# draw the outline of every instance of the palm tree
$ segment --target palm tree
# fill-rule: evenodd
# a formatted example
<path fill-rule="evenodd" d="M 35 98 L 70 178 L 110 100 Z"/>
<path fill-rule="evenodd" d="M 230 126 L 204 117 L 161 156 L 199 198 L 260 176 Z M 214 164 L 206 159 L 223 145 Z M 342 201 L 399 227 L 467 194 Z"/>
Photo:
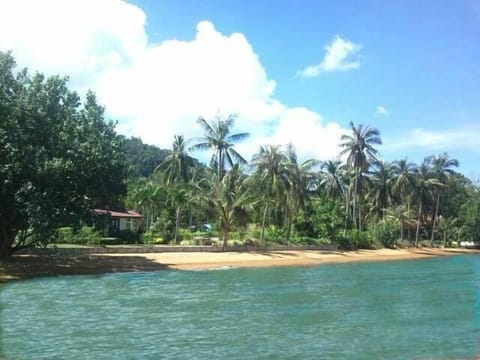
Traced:
<path fill-rule="evenodd" d="M 172 151 L 159 166 L 155 169 L 155 172 L 163 171 L 163 176 L 166 184 L 169 185 L 183 183 L 187 183 L 189 180 L 189 171 L 194 165 L 194 159 L 188 155 L 186 147 L 188 143 L 184 139 L 183 135 L 175 135 L 172 145 Z"/>
<path fill-rule="evenodd" d="M 320 170 L 321 176 L 320 184 L 322 188 L 324 188 L 328 196 L 331 197 L 334 202 L 340 197 L 344 194 L 346 185 L 344 177 L 344 167 L 340 160 L 328 160 L 330 161 L 323 162 Z"/>
<path fill-rule="evenodd" d="M 458 228 L 456 228 L 457 222 L 458 224 L 458 219 L 454 217 L 449 218 L 445 218 L 441 216 L 440 217 L 438 222 L 438 226 L 440 230 L 443 234 L 443 246 L 445 247 L 447 244 L 447 240 L 448 236 L 451 236 L 458 232 Z"/>
<path fill-rule="evenodd" d="M 370 174 L 370 182 L 371 188 L 369 193 L 372 203 L 372 211 L 376 211 L 383 219 L 383 209 L 386 209 L 392 202 L 392 184 L 394 179 L 393 174 L 393 169 L 391 164 L 381 161 L 376 161 L 374 164 L 374 170 Z"/>
<path fill-rule="evenodd" d="M 384 212 L 387 219 L 391 219 L 397 221 L 400 225 L 400 239 L 403 240 L 404 238 L 404 232 L 405 226 L 410 226 L 415 223 L 414 215 L 413 212 L 408 209 L 405 204 L 401 204 L 396 206 L 389 208 L 384 209 Z M 394 246 L 396 245 L 394 242 Z"/>
<path fill-rule="evenodd" d="M 443 189 L 447 183 L 448 177 L 456 173 L 450 167 L 458 167 L 459 163 L 458 160 L 449 158 L 448 153 L 444 153 L 437 156 L 431 156 L 427 158 L 427 163 L 431 166 L 433 174 L 437 179 L 443 186 L 441 187 L 437 187 L 436 196 L 436 200 L 435 211 L 432 218 L 432 224 L 431 243 L 433 247 L 433 244 L 436 221 L 439 214 L 440 197 Z"/>
<path fill-rule="evenodd" d="M 416 182 L 415 187 L 416 192 L 415 195 L 419 202 L 419 206 L 417 224 L 416 234 L 415 241 L 415 247 L 418 247 L 419 233 L 420 226 L 424 203 L 427 199 L 432 197 L 432 193 L 435 187 L 442 185 L 438 180 L 432 177 L 432 173 L 426 161 L 424 161 L 418 170 Z"/>
<path fill-rule="evenodd" d="M 228 241 L 228 237 L 231 227 L 236 223 L 247 216 L 247 211 L 251 210 L 252 204 L 247 186 L 245 181 L 246 177 L 241 170 L 237 163 L 221 180 L 217 179 L 218 174 L 213 172 L 211 184 L 212 187 L 207 200 L 214 208 L 218 210 L 219 221 L 222 234 L 223 250 L 225 250 Z"/>
<path fill-rule="evenodd" d="M 409 201 L 415 186 L 415 178 L 417 170 L 417 167 L 415 163 L 410 162 L 406 159 L 402 159 L 394 162 L 393 167 L 395 178 L 393 185 L 393 193 L 396 199 L 400 202 L 407 203 L 407 206 L 410 206 Z"/>
<path fill-rule="evenodd" d="M 311 159 L 307 160 L 300 164 L 298 162 L 296 151 L 292 144 L 288 144 L 286 151 L 286 163 L 284 169 L 284 179 L 287 189 L 286 193 L 285 212 L 287 220 L 286 238 L 287 246 L 290 239 L 292 227 L 292 222 L 299 209 L 304 208 L 305 202 L 309 196 L 309 184 L 313 179 L 313 175 L 310 171 L 312 167 L 316 165 L 318 161 Z"/>
<path fill-rule="evenodd" d="M 342 143 L 340 144 L 343 149 L 341 152 L 342 155 L 347 155 L 347 164 L 353 168 L 355 172 L 354 185 L 353 208 L 353 214 L 355 224 L 356 222 L 356 216 L 358 216 L 358 228 L 362 230 L 362 217 L 361 202 L 358 196 L 361 191 L 360 185 L 361 187 L 361 177 L 368 169 L 370 162 L 377 159 L 378 151 L 372 146 L 382 144 L 379 130 L 367 126 L 359 125 L 357 129 L 351 121 L 350 126 L 352 131 L 351 135 L 342 135 L 341 139 Z M 358 201 L 358 214 L 356 214 L 357 203 Z"/>
<path fill-rule="evenodd" d="M 281 150 L 280 146 L 276 145 L 269 145 L 267 146 L 261 146 L 257 154 L 254 155 L 252 159 L 252 164 L 255 168 L 255 172 L 252 180 L 257 180 L 259 184 L 262 199 L 265 204 L 262 221 L 262 229 L 260 241 L 263 243 L 266 220 L 270 205 L 274 205 L 278 208 L 282 202 L 284 195 L 286 191 L 284 173 L 285 175 L 285 165 L 287 162 L 287 156 L 285 152 Z"/>
<path fill-rule="evenodd" d="M 160 204 L 165 200 L 166 196 L 165 189 L 158 184 L 150 180 L 144 179 L 140 179 L 140 180 L 129 185 L 129 188 L 127 200 L 127 205 L 132 208 L 140 211 L 144 215 L 145 225 L 145 230 L 148 232 L 156 219 L 159 211 Z"/>
<path fill-rule="evenodd" d="M 175 207 L 175 221 L 174 242 L 178 244 L 179 238 L 182 206 L 187 203 L 187 197 L 186 184 L 188 183 L 190 175 L 190 170 L 194 164 L 193 158 L 188 155 L 186 148 L 187 143 L 182 136 L 175 135 L 172 147 L 172 151 L 160 165 L 155 169 L 155 173 L 162 173 L 165 184 L 169 189 L 169 199 Z"/>
<path fill-rule="evenodd" d="M 214 122 L 210 124 L 203 117 L 199 117 L 197 121 L 203 129 L 205 134 L 202 138 L 198 139 L 201 141 L 190 149 L 195 150 L 204 150 L 209 149 L 213 150 L 211 161 L 211 167 L 217 170 L 218 180 L 221 181 L 225 173 L 227 163 L 231 168 L 236 163 L 243 165 L 247 164 L 247 161 L 237 152 L 233 149 L 233 145 L 237 142 L 246 139 L 249 135 L 249 133 L 242 133 L 230 134 L 232 128 L 234 124 L 235 116 L 230 114 L 226 119 L 222 119 L 217 116 Z"/>

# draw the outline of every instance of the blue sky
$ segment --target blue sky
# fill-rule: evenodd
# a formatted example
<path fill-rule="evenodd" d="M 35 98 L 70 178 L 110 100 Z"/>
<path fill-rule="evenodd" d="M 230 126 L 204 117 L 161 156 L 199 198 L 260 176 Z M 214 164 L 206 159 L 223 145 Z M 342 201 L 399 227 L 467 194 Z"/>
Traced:
<path fill-rule="evenodd" d="M 46 1 L 33 12 L 45 14 L 43 20 L 55 12 L 67 20 L 55 27 L 24 16 L 18 1 L 0 3 L 0 22 L 9 27 L 7 32 L 0 27 L 0 50 L 12 49 L 20 64 L 49 73 L 68 73 L 80 92 L 93 87 L 113 118 L 120 120 L 119 131 L 142 137 L 144 141 L 165 147 L 169 146 L 174 133 L 184 133 L 188 138 L 200 135 L 194 119 L 200 115 L 207 117 L 234 112 L 238 114 L 237 128 L 252 133 L 250 141 L 238 147 L 248 158 L 260 144 L 294 142 L 300 154 L 306 157 L 331 158 L 337 153 L 338 139 L 348 128 L 349 122 L 367 124 L 380 129 L 384 143 L 379 149 L 384 159 L 391 160 L 407 157 L 418 162 L 428 155 L 447 152 L 461 162 L 460 170 L 469 177 L 480 178 L 480 41 L 480 0 L 436 1 L 235 1 L 229 0 L 133 1 L 128 4 L 120 1 L 106 0 L 100 5 L 95 1 L 71 2 L 67 6 L 58 1 Z M 56 38 L 60 25 L 66 39 L 60 44 Z"/>

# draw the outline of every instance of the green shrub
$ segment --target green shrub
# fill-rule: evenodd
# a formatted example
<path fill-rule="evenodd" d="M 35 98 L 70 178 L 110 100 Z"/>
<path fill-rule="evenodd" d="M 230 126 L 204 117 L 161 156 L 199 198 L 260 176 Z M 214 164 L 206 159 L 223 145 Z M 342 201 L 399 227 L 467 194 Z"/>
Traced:
<path fill-rule="evenodd" d="M 193 238 L 193 232 L 187 229 L 180 229 L 179 232 L 179 236 L 180 240 L 192 240 Z"/>
<path fill-rule="evenodd" d="M 72 243 L 73 235 L 73 228 L 71 227 L 63 227 L 57 229 L 56 234 L 54 241 L 58 243 Z"/>
<path fill-rule="evenodd" d="M 146 244 L 150 244 L 154 242 L 155 236 L 153 233 L 149 232 L 146 232 L 140 235 L 140 240 L 141 238 L 142 243 Z"/>
<path fill-rule="evenodd" d="M 102 246 L 109 245 L 120 245 L 122 244 L 122 240 L 116 237 L 102 237 L 99 241 L 99 245 L 104 245 Z"/>
<path fill-rule="evenodd" d="M 373 242 L 369 236 L 370 235 L 366 232 L 359 231 L 358 229 L 351 229 L 347 231 L 346 236 L 341 235 L 337 236 L 336 240 L 337 244 L 340 248 L 348 250 L 361 249 L 371 249 L 375 247 Z"/>
<path fill-rule="evenodd" d="M 133 244 L 142 243 L 140 235 L 138 232 L 129 230 L 118 230 L 114 232 L 112 232 L 111 236 L 117 238 L 124 244 Z"/>
<path fill-rule="evenodd" d="M 191 239 L 189 240 L 184 240 L 180 241 L 180 245 L 190 246 L 195 245 L 195 241 Z"/>
<path fill-rule="evenodd" d="M 400 228 L 398 223 L 394 221 L 390 220 L 383 220 L 372 227 L 368 232 L 372 240 L 383 245 L 384 247 L 393 248 L 399 236 Z"/>
<path fill-rule="evenodd" d="M 278 243 L 283 243 L 285 240 L 285 231 L 282 227 L 271 226 L 267 228 L 266 235 L 266 240 Z"/>
<path fill-rule="evenodd" d="M 246 230 L 244 238 L 255 239 L 260 239 L 261 235 L 261 226 L 257 226 L 256 224 L 248 224 L 246 228 Z"/>
<path fill-rule="evenodd" d="M 235 240 L 239 242 L 243 243 L 243 241 L 246 237 L 246 232 L 244 231 L 231 231 L 229 234 L 229 239 Z"/>
<path fill-rule="evenodd" d="M 99 244 L 101 237 L 100 232 L 93 227 L 89 227 L 85 226 L 77 229 L 70 227 L 64 227 L 57 229 L 54 239 L 55 243 L 76 244 L 86 244 L 95 245 Z"/>
<path fill-rule="evenodd" d="M 78 243 L 95 245 L 99 244 L 100 238 L 101 240 L 101 236 L 100 232 L 93 227 L 81 227 L 78 232 L 77 235 Z"/>
<path fill-rule="evenodd" d="M 167 241 L 157 233 L 147 232 L 140 235 L 140 243 L 147 244 L 165 244 L 169 242 Z"/>

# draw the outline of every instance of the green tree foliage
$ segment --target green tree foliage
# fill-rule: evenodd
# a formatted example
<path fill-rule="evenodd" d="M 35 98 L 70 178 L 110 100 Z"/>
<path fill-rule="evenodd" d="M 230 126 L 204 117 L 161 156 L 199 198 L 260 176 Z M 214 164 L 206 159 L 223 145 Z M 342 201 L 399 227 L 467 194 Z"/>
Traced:
<path fill-rule="evenodd" d="M 147 144 L 144 144 L 140 138 L 132 137 L 123 139 L 122 148 L 126 156 L 129 173 L 129 177 L 133 179 L 144 178 L 151 176 L 157 166 L 163 162 L 169 154 L 169 150 L 161 149 L 155 146 Z"/>
<path fill-rule="evenodd" d="M 121 146 L 121 141 L 114 131 L 115 124 L 104 120 L 104 110 L 97 102 L 94 94 L 89 91 L 83 104 L 77 94 L 67 88 L 67 79 L 56 76 L 48 78 L 38 72 L 32 76 L 25 70 L 15 73 L 16 63 L 10 53 L 0 53 L 0 257 L 5 257 L 21 247 L 45 241 L 58 224 L 70 223 L 97 206 L 105 207 L 117 205 L 119 195 L 124 192 L 125 162 Z"/>
<path fill-rule="evenodd" d="M 230 115 L 225 119 L 218 117 L 211 123 L 207 122 L 203 117 L 198 118 L 198 123 L 202 128 L 204 132 L 204 136 L 199 139 L 199 143 L 195 145 L 190 149 L 195 150 L 205 150 L 209 149 L 213 151 L 210 164 L 212 168 L 217 170 L 219 180 L 221 180 L 225 174 L 227 166 L 233 167 L 235 163 L 242 165 L 246 165 L 247 161 L 233 148 L 234 144 L 249 137 L 249 133 L 241 133 L 231 134 L 231 131 L 234 124 L 235 117 L 234 115 Z"/>
<path fill-rule="evenodd" d="M 353 219 L 361 232 L 362 228 L 362 205 L 361 201 L 362 189 L 362 179 L 365 172 L 367 172 L 369 167 L 372 162 L 377 160 L 378 152 L 373 146 L 382 144 L 379 130 L 362 125 L 355 126 L 353 123 L 350 123 L 351 131 L 351 135 L 342 135 L 342 141 L 341 146 L 343 149 L 341 155 L 347 155 L 347 165 L 354 169 L 353 210 Z"/>

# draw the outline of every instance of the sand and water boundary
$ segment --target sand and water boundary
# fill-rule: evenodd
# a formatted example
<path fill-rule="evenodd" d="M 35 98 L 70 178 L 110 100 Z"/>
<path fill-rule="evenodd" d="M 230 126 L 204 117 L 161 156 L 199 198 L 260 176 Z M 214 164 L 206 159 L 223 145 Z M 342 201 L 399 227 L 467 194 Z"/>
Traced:
<path fill-rule="evenodd" d="M 98 249 L 47 249 L 43 251 L 36 251 L 15 255 L 0 263 L 0 282 L 43 276 L 101 274 L 115 272 L 140 272 L 170 269 L 179 270 L 211 269 L 225 267 L 260 267 L 283 266 L 314 266 L 329 263 L 341 263 L 350 262 L 403 260 L 464 254 L 480 254 L 480 250 L 454 248 L 450 249 L 426 248 L 390 249 L 345 251 L 322 247 L 296 248 L 269 248 L 258 250 L 243 248 L 224 251 L 220 248 L 212 248 L 204 249 L 200 247 L 178 248 L 168 247 L 169 251 L 161 251 L 162 249 L 150 249 L 139 247 L 128 247 L 114 250 Z"/>

